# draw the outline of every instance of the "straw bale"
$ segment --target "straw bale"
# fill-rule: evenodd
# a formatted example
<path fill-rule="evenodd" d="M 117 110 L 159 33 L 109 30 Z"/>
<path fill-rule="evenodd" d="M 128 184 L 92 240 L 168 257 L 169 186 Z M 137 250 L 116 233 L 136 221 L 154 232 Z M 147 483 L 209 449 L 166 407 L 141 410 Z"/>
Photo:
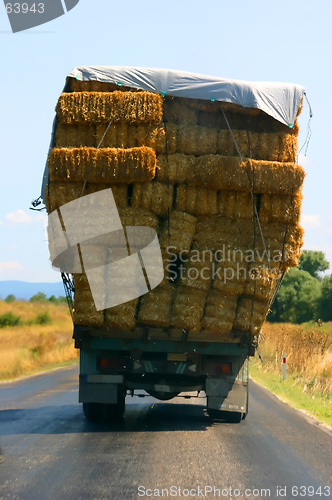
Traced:
<path fill-rule="evenodd" d="M 295 133 L 284 133 L 280 132 L 279 135 L 279 156 L 278 161 L 283 162 L 291 162 L 295 163 L 297 158 L 298 150 L 298 135 Z"/>
<path fill-rule="evenodd" d="M 90 81 L 84 81 L 78 80 L 75 78 L 71 78 L 71 89 L 74 93 L 75 91 L 84 92 L 88 92 L 91 90 L 92 82 Z"/>
<path fill-rule="evenodd" d="M 159 286 L 147 294 L 142 297 L 141 303 L 138 315 L 138 322 L 149 325 L 163 327 L 167 327 L 170 325 L 172 304 L 174 299 L 175 288 L 169 285 L 165 288 L 161 289 Z"/>
<path fill-rule="evenodd" d="M 212 289 L 209 294 L 207 299 L 204 317 L 202 320 L 202 328 L 208 331 L 212 331 L 220 333 L 227 333 L 231 331 L 236 312 L 238 297 L 237 295 L 227 295 L 221 291 Z"/>
<path fill-rule="evenodd" d="M 223 156 L 237 156 L 237 151 L 231 134 L 229 130 L 220 130 L 218 133 L 218 138 L 217 153 Z"/>
<path fill-rule="evenodd" d="M 268 311 L 269 303 L 268 301 L 259 300 L 258 301 L 256 297 L 255 300 L 252 296 L 251 298 L 242 297 L 239 305 L 241 309 L 248 311 L 250 311 L 250 315 L 251 314 L 252 306 L 253 304 L 253 311 L 261 315 L 265 318 L 266 315 Z"/>
<path fill-rule="evenodd" d="M 181 277 L 182 287 L 184 288 L 208 291 L 210 287 L 212 280 L 212 264 L 211 259 L 205 257 L 207 256 L 202 252 L 193 251 L 189 252 L 188 256 L 184 264 L 181 265 Z"/>
<path fill-rule="evenodd" d="M 251 193 L 247 192 L 222 190 L 218 192 L 218 213 L 223 216 L 229 218 L 251 218 L 253 215 L 253 205 Z"/>
<path fill-rule="evenodd" d="M 250 189 L 250 187 L 247 174 L 245 169 L 241 167 L 241 162 L 239 158 L 235 157 L 229 157 L 217 155 L 205 155 L 196 159 L 196 161 L 192 169 L 188 171 L 188 184 L 199 186 L 217 190 L 226 189 L 241 190 L 245 191 Z"/>
<path fill-rule="evenodd" d="M 67 182 L 63 183 L 59 182 L 51 182 L 49 188 L 47 197 L 49 198 L 50 207 L 53 210 L 82 196 L 102 191 L 111 188 L 113 193 L 114 199 L 118 207 L 126 208 L 128 206 L 127 191 L 127 184 L 104 184 L 87 183 L 83 192 L 83 183 L 75 182 Z M 98 196 L 98 203 L 102 202 Z"/>
<path fill-rule="evenodd" d="M 266 318 L 269 303 L 268 300 L 263 301 L 257 300 L 257 297 L 249 299 L 242 297 L 240 301 L 239 306 L 236 312 L 236 317 L 234 321 L 234 328 L 244 331 L 247 331 L 254 335 L 258 334 Z"/>
<path fill-rule="evenodd" d="M 117 139 L 118 124 L 111 124 L 108 129 L 106 135 L 104 136 L 108 125 L 102 124 L 98 124 L 94 127 L 96 131 L 95 144 L 97 147 L 100 143 L 100 147 L 105 148 L 114 147 L 118 147 L 118 137 Z M 127 124 L 122 124 L 125 126 Z"/>
<path fill-rule="evenodd" d="M 305 173 L 302 167 L 293 163 L 271 162 L 251 160 L 247 160 L 247 164 L 250 169 L 254 168 L 255 174 L 255 193 L 264 193 L 281 194 L 285 195 L 293 193 L 295 195 L 299 193 L 303 184 Z M 242 164 L 241 167 L 246 168 L 246 164 Z"/>
<path fill-rule="evenodd" d="M 172 207 L 173 201 L 173 186 L 156 182 L 151 182 L 149 183 L 135 183 L 133 190 L 132 207 L 140 207 L 157 214 L 167 214 Z"/>
<path fill-rule="evenodd" d="M 243 161 L 239 158 L 216 155 L 205 155 L 197 159 L 193 168 L 188 173 L 188 184 L 197 185 L 217 190 L 227 189 L 232 190 L 247 191 L 251 189 L 252 185 L 252 172 L 255 171 L 255 193 L 291 194 L 292 193 L 297 194 L 303 184 L 304 176 L 304 170 L 298 165 L 291 163 L 270 162 L 266 161 L 252 160 Z"/>
<path fill-rule="evenodd" d="M 203 315 L 206 299 L 206 291 L 195 291 L 195 293 L 191 293 L 191 289 L 180 287 L 177 292 L 172 310 L 171 323 L 175 328 L 181 328 L 193 330 L 199 330 L 201 325 L 201 319 Z"/>
<path fill-rule="evenodd" d="M 122 304 L 106 309 L 105 322 L 108 327 L 129 330 L 134 328 L 136 324 L 136 315 L 137 307 L 139 299 L 137 298 Z"/>
<path fill-rule="evenodd" d="M 196 109 L 192 108 L 189 104 L 190 99 L 181 98 L 173 97 L 167 97 L 164 103 L 164 117 L 166 122 L 169 123 L 179 124 L 188 126 L 189 125 L 197 125 L 197 120 L 198 118 Z"/>
<path fill-rule="evenodd" d="M 238 220 L 225 217 L 218 215 L 213 216 L 197 216 L 197 222 L 194 240 L 200 250 L 209 249 L 216 251 L 228 246 L 232 248 L 238 248 L 247 245 L 252 242 L 252 224 L 249 224 L 247 219 Z"/>
<path fill-rule="evenodd" d="M 74 302 L 73 320 L 75 324 L 79 325 L 94 326 L 101 326 L 104 321 L 104 316 L 103 311 L 97 311 L 94 302 L 92 294 L 90 291 L 75 291 Z"/>
<path fill-rule="evenodd" d="M 299 194 L 295 196 L 285 195 L 271 195 L 263 194 L 261 198 L 261 202 L 259 215 L 262 222 L 280 222 L 293 224 L 297 224 L 300 220 L 301 210 L 302 193 L 300 191 Z"/>
<path fill-rule="evenodd" d="M 185 211 L 192 214 L 203 215 L 210 215 L 218 213 L 217 202 L 217 192 L 213 190 L 200 187 L 189 186 L 183 185 L 178 185 L 176 193 L 176 203 L 177 209 L 181 211 Z"/>
<path fill-rule="evenodd" d="M 177 129 L 176 125 L 168 123 L 164 125 L 154 126 L 155 125 L 136 127 L 136 141 L 138 146 L 144 145 L 152 148 L 159 154 L 171 154 L 176 153 L 177 143 Z"/>
<path fill-rule="evenodd" d="M 128 183 L 136 181 L 142 182 L 150 180 L 155 176 L 156 164 L 156 158 L 153 150 L 144 146 L 139 148 L 123 149 L 105 148 L 101 149 L 89 148 L 76 148 L 72 149 L 64 148 L 60 149 L 54 148 L 49 155 L 48 164 L 50 179 L 52 181 L 82 181 L 110 183 L 124 182 Z"/>
<path fill-rule="evenodd" d="M 196 160 L 195 156 L 191 155 L 175 154 L 171 154 L 167 156 L 165 155 L 159 155 L 157 161 L 157 179 L 159 182 L 180 183 L 185 183 L 187 180 L 188 174 L 193 168 Z"/>
<path fill-rule="evenodd" d="M 156 216 L 150 212 L 146 210 L 138 208 L 129 207 L 125 209 L 121 208 L 118 209 L 121 221 L 124 226 L 147 226 L 157 230 L 158 220 Z"/>
<path fill-rule="evenodd" d="M 164 221 L 161 229 L 160 240 L 161 248 L 174 247 L 174 252 L 176 253 L 189 251 L 195 231 L 196 219 L 195 217 L 186 213 L 178 211 L 172 211 L 169 216 L 169 220 Z"/>
<path fill-rule="evenodd" d="M 209 316 L 207 316 L 202 319 L 202 328 L 204 332 L 204 333 L 209 332 L 213 332 L 221 334 L 225 334 L 230 332 L 231 331 L 233 326 L 233 322 L 229 320 L 227 321 L 223 321 L 217 318 Z"/>
<path fill-rule="evenodd" d="M 180 153 L 192 155 L 198 155 L 215 154 L 217 150 L 217 129 L 205 127 L 180 125 L 182 126 L 178 126 L 177 135 L 177 152 Z"/>
<path fill-rule="evenodd" d="M 74 123 L 108 123 L 111 119 L 116 123 L 159 123 L 162 119 L 162 97 L 158 94 L 146 92 L 127 92 L 115 91 L 110 93 L 100 92 L 82 92 L 64 93 L 60 95 L 56 109 L 57 116 L 60 122 L 69 124 Z"/>

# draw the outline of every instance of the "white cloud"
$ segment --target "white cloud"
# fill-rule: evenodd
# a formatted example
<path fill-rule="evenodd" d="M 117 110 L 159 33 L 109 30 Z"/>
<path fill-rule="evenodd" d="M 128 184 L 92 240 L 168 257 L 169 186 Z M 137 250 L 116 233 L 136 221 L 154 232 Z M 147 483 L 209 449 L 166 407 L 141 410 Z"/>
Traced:
<path fill-rule="evenodd" d="M 19 209 L 14 212 L 6 214 L 6 219 L 9 221 L 11 225 L 15 225 L 27 223 L 31 223 L 40 221 L 44 221 L 46 219 L 46 215 L 40 214 L 34 217 L 30 214 L 26 212 L 23 209 Z"/>
<path fill-rule="evenodd" d="M 3 225 L 3 221 L 0 220 L 0 226 Z"/>
<path fill-rule="evenodd" d="M 308 157 L 301 153 L 300 152 L 298 159 L 298 164 L 302 166 L 302 167 L 306 167 L 311 164 L 311 162 Z"/>
<path fill-rule="evenodd" d="M 6 245 L 6 246 L 5 248 L 9 250 L 14 250 L 18 248 L 19 247 L 15 244 L 10 244 L 12 245 Z"/>
<path fill-rule="evenodd" d="M 26 276 L 26 270 L 22 265 L 17 262 L 12 260 L 13 261 L 1 262 L 0 263 L 0 280 L 24 280 Z"/>
<path fill-rule="evenodd" d="M 332 234 L 332 228 L 330 228 L 326 230 L 326 233 L 331 234 Z"/>
<path fill-rule="evenodd" d="M 320 215 L 306 215 L 302 214 L 301 217 L 301 225 L 302 225 L 304 229 L 316 228 L 321 226 Z"/>

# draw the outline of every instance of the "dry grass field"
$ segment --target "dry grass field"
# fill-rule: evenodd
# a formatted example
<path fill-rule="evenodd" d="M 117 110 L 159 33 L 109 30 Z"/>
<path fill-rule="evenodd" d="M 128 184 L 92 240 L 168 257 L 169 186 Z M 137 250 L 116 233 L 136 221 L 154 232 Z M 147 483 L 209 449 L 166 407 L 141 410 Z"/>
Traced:
<path fill-rule="evenodd" d="M 79 353 L 74 347 L 72 336 L 72 321 L 66 304 L 56 305 L 49 302 L 32 303 L 15 301 L 9 304 L 0 300 L 0 319 L 11 313 L 16 316 L 20 317 L 19 324 L 15 326 L 5 326 L 0 328 L 0 379 L 11 379 L 45 367 L 59 363 L 77 359 Z"/>
<path fill-rule="evenodd" d="M 286 353 L 287 361 L 287 373 L 294 377 L 294 384 L 301 386 L 303 392 L 317 393 L 329 398 L 332 394 L 332 323 L 326 323 L 319 327 L 312 322 L 299 325 L 279 323 L 277 324 L 271 323 L 267 323 L 263 328 L 263 339 L 259 347 L 263 359 L 262 372 L 282 375 L 282 355 Z"/>

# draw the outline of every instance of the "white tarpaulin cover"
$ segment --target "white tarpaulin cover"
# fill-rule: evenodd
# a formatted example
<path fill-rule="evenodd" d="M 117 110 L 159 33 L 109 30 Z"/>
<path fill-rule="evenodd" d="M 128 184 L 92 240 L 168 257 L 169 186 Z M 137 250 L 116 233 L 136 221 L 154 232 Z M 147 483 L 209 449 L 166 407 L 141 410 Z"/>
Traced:
<path fill-rule="evenodd" d="M 147 91 L 180 97 L 229 102 L 240 106 L 260 109 L 282 123 L 289 125 L 294 125 L 297 112 L 305 90 L 302 86 L 296 84 L 269 82 L 249 82 L 202 75 L 188 72 L 173 70 L 127 67 L 109 67 L 85 66 L 76 68 L 67 76 L 83 81 L 97 80 L 102 82 L 119 83 L 125 86 L 142 89 Z"/>
<path fill-rule="evenodd" d="M 114 67 L 108 66 L 82 66 L 75 69 L 67 76 L 82 81 L 96 81 L 112 83 L 166 95 L 197 99 L 221 101 L 232 103 L 246 108 L 258 108 L 282 123 L 292 127 L 294 123 L 303 96 L 306 89 L 300 85 L 287 83 L 265 82 L 249 82 L 202 75 L 198 74 L 174 70 L 128 67 L 118 66 Z M 48 178 L 48 171 L 46 164 L 42 185 L 41 197 L 44 198 L 44 191 Z M 51 140 L 51 147 L 53 146 L 54 130 L 54 124 Z"/>

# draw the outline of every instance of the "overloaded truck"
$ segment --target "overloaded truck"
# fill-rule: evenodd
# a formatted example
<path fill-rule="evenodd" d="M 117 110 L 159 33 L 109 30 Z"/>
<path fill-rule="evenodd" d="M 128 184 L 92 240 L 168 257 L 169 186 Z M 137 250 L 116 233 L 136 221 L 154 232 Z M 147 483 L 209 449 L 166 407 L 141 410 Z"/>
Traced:
<path fill-rule="evenodd" d="M 42 197 L 47 208 L 49 250 L 53 266 L 61 271 L 73 320 L 75 346 L 80 352 L 79 400 L 89 421 L 119 418 L 125 413 L 125 395 L 149 395 L 167 401 L 181 393 L 193 397 L 206 393 L 208 414 L 238 423 L 248 414 L 248 361 L 258 347 L 261 329 L 283 278 L 289 267 L 298 265 L 304 233 L 299 225 L 304 170 L 297 164 L 298 144 L 298 116 L 302 107 L 304 88 L 293 84 L 239 81 L 169 70 L 123 67 L 78 67 L 69 74 L 57 104 L 50 148 L 43 180 Z"/>

